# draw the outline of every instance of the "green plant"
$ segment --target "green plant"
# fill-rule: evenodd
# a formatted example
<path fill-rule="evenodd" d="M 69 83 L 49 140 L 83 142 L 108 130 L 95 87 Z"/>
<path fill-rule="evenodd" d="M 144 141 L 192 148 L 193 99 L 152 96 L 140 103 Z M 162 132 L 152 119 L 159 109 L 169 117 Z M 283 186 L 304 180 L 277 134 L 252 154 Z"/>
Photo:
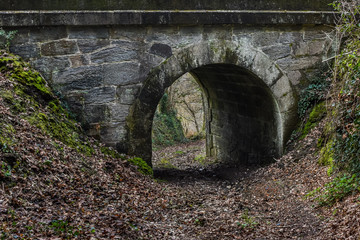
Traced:
<path fill-rule="evenodd" d="M 355 174 L 351 175 L 346 174 L 336 177 L 334 180 L 327 184 L 323 187 L 316 188 L 316 189 L 308 193 L 305 197 L 317 201 L 320 206 L 329 206 L 333 205 L 337 201 L 341 201 L 344 197 L 357 190 L 359 190 L 360 184 L 360 178 Z"/>
<path fill-rule="evenodd" d="M 206 156 L 201 154 L 197 155 L 196 155 L 194 159 L 196 161 L 200 163 L 201 164 L 205 164 Z"/>
<path fill-rule="evenodd" d="M 325 99 L 327 93 L 331 82 L 330 76 L 331 72 L 324 69 L 320 69 L 310 80 L 310 82 L 308 86 L 303 90 L 302 90 L 300 94 L 300 98 L 298 102 L 298 113 L 301 119 L 304 119 L 306 115 L 309 111 L 311 109 L 317 104 Z"/>
<path fill-rule="evenodd" d="M 244 212 L 241 216 L 242 221 L 241 222 L 237 222 L 237 225 L 242 227 L 243 228 L 255 228 L 259 223 L 255 221 L 255 219 L 249 215 L 249 210 L 247 209 L 246 208 Z"/>
<path fill-rule="evenodd" d="M 73 239 L 74 237 L 78 237 L 81 233 L 82 232 L 82 228 L 81 226 L 75 227 L 70 225 L 68 221 L 60 220 L 54 220 L 50 222 L 49 227 L 54 230 L 54 232 L 58 234 L 59 235 L 66 237 L 68 239 Z"/>
<path fill-rule="evenodd" d="M 0 28 L 0 39 L 3 38 L 4 40 L 4 42 L 0 42 L 0 48 L 5 48 L 3 49 L 9 50 L 10 44 L 13 39 L 15 36 L 17 32 L 17 30 L 11 31 L 5 31 L 4 29 Z"/>

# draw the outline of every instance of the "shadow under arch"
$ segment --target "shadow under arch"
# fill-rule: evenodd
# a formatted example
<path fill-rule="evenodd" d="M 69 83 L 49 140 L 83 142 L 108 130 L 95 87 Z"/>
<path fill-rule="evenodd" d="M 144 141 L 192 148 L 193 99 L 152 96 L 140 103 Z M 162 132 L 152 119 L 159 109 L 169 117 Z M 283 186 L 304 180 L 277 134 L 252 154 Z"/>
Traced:
<path fill-rule="evenodd" d="M 215 41 L 207 43 L 200 43 L 181 50 L 150 71 L 137 98 L 131 108 L 127 121 L 129 154 L 140 156 L 151 165 L 152 146 L 151 135 L 153 117 L 158 103 L 163 95 L 166 88 L 188 71 L 195 77 L 202 87 L 207 97 L 205 113 L 206 117 L 207 154 L 213 156 L 225 162 L 229 162 L 239 165 L 254 163 L 264 163 L 282 154 L 284 142 L 288 139 L 292 130 L 294 123 L 297 119 L 294 92 L 288 78 L 278 66 L 264 53 L 244 44 L 224 41 L 220 42 Z"/>

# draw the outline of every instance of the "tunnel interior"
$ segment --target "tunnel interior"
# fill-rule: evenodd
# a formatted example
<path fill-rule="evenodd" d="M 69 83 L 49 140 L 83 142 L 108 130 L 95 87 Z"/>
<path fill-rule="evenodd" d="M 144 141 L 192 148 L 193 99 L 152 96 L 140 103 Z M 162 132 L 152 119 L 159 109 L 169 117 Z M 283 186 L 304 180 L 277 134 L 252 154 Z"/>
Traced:
<path fill-rule="evenodd" d="M 237 166 L 241 165 L 258 164 L 268 163 L 281 154 L 281 133 L 279 130 L 279 115 L 276 102 L 268 86 L 257 76 L 244 68 L 235 65 L 225 64 L 211 64 L 191 70 L 190 72 L 201 85 L 206 96 L 205 110 L 206 134 L 206 149 L 207 155 L 217 158 L 221 162 Z"/>

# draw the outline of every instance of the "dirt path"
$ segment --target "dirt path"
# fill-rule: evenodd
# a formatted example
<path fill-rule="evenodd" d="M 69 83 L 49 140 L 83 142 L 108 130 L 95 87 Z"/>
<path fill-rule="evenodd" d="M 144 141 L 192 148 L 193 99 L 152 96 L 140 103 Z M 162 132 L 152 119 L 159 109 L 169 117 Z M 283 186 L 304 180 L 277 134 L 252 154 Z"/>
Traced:
<path fill-rule="evenodd" d="M 304 200 L 305 194 L 326 180 L 326 170 L 317 164 L 314 138 L 310 136 L 301 142 L 299 148 L 292 150 L 274 163 L 267 166 L 238 169 L 223 167 L 211 159 L 208 163 L 204 152 L 204 141 L 183 144 L 166 148 L 154 153 L 153 161 L 155 173 L 155 177 L 160 179 L 167 195 L 173 194 L 177 197 L 169 200 L 173 202 L 173 211 L 165 216 L 164 221 L 168 221 L 170 225 L 168 230 L 170 239 L 329 239 L 320 235 L 322 225 L 320 219 L 324 219 L 321 212 L 313 207 L 311 202 Z"/>

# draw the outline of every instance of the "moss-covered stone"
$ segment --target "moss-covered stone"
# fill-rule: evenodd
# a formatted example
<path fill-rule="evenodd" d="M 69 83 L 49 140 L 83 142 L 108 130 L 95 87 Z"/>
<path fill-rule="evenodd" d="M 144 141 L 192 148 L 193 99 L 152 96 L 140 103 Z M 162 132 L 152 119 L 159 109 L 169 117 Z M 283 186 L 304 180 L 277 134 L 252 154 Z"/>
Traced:
<path fill-rule="evenodd" d="M 30 87 L 29 91 L 30 90 L 36 91 L 44 97 L 49 97 L 52 95 L 51 90 L 46 84 L 45 80 L 42 78 L 38 72 L 31 70 L 30 65 L 22 60 L 17 56 L 13 55 L 14 54 L 3 53 L 3 57 L 0 60 L 0 71 L 6 74 L 7 76 L 12 78 L 29 87 Z"/>
<path fill-rule="evenodd" d="M 152 168 L 141 158 L 136 157 L 128 159 L 129 162 L 138 167 L 139 172 L 140 172 L 146 175 L 153 175 L 153 171 Z"/>

